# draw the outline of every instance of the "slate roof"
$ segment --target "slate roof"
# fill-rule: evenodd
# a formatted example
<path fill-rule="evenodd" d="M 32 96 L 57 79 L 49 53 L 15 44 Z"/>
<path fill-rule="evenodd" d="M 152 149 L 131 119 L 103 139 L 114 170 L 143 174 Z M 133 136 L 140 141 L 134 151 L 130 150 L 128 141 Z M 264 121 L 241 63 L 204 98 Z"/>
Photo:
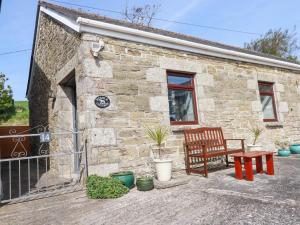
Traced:
<path fill-rule="evenodd" d="M 224 44 L 203 39 L 196 37 L 183 34 L 169 31 L 161 29 L 139 25 L 133 24 L 129 22 L 123 20 L 119 20 L 106 17 L 93 13 L 84 11 L 80 9 L 72 9 L 42 1 L 40 0 L 39 5 L 50 9 L 55 11 L 66 16 L 67 17 L 76 21 L 78 17 L 81 17 L 94 20 L 126 27 L 140 30 L 149 32 L 166 36 L 180 39 L 197 43 L 203 44 L 209 46 L 216 47 L 220 48 L 234 51 L 262 57 L 279 60 L 281 61 L 294 63 L 299 64 L 289 60 L 274 56 L 253 51 L 233 46 Z"/>

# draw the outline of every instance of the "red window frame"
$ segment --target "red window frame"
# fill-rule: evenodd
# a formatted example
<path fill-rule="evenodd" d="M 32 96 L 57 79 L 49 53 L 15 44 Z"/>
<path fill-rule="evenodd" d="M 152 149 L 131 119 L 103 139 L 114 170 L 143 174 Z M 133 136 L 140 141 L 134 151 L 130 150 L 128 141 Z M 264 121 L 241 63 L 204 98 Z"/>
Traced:
<path fill-rule="evenodd" d="M 173 125 L 191 125 L 198 124 L 197 102 L 196 101 L 195 86 L 194 79 L 195 75 L 194 73 L 190 73 L 174 71 L 167 71 L 167 81 L 168 83 L 168 78 L 169 76 L 186 77 L 192 78 L 191 80 L 191 84 L 190 86 L 184 85 L 171 84 L 167 83 L 168 89 L 169 90 L 181 90 L 192 91 L 193 104 L 194 116 L 194 121 L 171 121 L 170 119 L 170 124 Z"/>
<path fill-rule="evenodd" d="M 258 86 L 267 86 L 271 87 L 271 91 L 260 91 L 260 88 L 259 91 L 260 96 L 271 96 L 272 98 L 272 102 L 274 117 L 274 119 L 263 119 L 264 122 L 277 122 L 278 120 L 276 108 L 274 92 L 274 83 L 269 82 L 259 81 L 258 84 Z"/>

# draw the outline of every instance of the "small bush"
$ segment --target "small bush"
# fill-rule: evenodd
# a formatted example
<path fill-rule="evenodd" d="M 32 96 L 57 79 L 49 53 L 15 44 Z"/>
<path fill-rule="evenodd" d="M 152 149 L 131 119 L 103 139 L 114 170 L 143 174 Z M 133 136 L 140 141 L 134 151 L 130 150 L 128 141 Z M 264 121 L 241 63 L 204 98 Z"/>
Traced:
<path fill-rule="evenodd" d="M 129 189 L 125 186 L 123 184 L 120 180 L 114 179 L 110 177 L 103 177 L 95 175 L 92 175 L 88 177 L 87 182 L 87 195 L 91 198 L 96 199 L 100 199 L 117 198 L 122 196 L 129 192 Z"/>

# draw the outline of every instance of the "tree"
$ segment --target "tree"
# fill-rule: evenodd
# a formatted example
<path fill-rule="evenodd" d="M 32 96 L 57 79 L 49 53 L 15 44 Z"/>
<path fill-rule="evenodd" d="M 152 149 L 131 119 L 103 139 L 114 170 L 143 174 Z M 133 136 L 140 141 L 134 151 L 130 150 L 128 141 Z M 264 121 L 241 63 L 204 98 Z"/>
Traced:
<path fill-rule="evenodd" d="M 297 61 L 297 56 L 296 54 L 300 47 L 297 42 L 296 34 L 296 28 L 290 31 L 289 29 L 283 30 L 280 28 L 276 30 L 274 30 L 270 29 L 267 33 L 263 35 L 259 38 L 255 40 L 253 40 L 249 43 L 245 43 L 244 46 L 247 49 L 272 55 L 283 58 L 288 59 L 292 61 Z"/>
<path fill-rule="evenodd" d="M 152 4 L 154 5 L 136 6 L 132 7 L 129 11 L 127 5 L 124 14 L 124 19 L 131 23 L 139 25 L 142 25 L 150 27 L 153 19 L 160 7 L 160 5 L 158 5 Z"/>
<path fill-rule="evenodd" d="M 8 80 L 3 73 L 0 73 L 0 122 L 5 121 L 11 117 L 11 115 L 13 115 L 15 110 L 13 97 L 13 93 L 11 88 L 8 84 L 6 87 L 5 82 Z"/>
<path fill-rule="evenodd" d="M 2 0 L 0 0 L 0 13 L 1 11 Z"/>

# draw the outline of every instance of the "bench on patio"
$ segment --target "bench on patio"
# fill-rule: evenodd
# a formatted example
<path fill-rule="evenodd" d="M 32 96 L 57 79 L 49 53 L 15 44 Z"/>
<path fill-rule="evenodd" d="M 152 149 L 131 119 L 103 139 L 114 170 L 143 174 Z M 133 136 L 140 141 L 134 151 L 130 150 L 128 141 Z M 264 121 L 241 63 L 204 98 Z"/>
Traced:
<path fill-rule="evenodd" d="M 208 159 L 216 158 L 220 156 L 226 156 L 226 165 L 229 166 L 228 155 L 230 154 L 244 152 L 244 139 L 224 139 L 223 133 L 221 127 L 204 127 L 200 128 L 184 130 L 184 134 L 185 140 L 184 146 L 186 155 L 186 170 L 187 174 L 194 173 L 203 174 L 208 178 Z M 228 141 L 241 141 L 241 148 L 228 148 Z M 197 168 L 203 163 L 203 168 Z"/>

